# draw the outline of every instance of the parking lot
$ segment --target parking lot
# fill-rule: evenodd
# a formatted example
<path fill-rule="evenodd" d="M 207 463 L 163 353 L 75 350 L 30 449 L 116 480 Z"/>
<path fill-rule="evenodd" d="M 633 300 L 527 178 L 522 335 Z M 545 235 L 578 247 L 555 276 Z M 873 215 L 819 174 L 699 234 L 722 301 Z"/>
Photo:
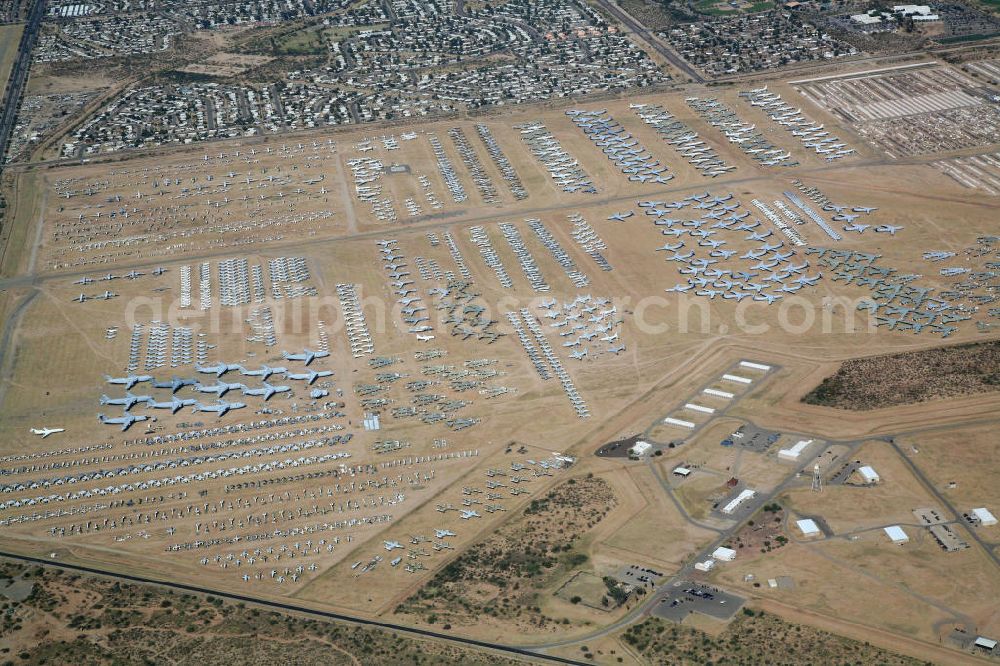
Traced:
<path fill-rule="evenodd" d="M 652 610 L 652 615 L 680 623 L 691 613 L 698 613 L 722 620 L 727 620 L 733 617 L 746 601 L 744 598 L 722 591 L 717 588 L 688 581 L 680 581 L 675 583 L 657 603 Z"/>

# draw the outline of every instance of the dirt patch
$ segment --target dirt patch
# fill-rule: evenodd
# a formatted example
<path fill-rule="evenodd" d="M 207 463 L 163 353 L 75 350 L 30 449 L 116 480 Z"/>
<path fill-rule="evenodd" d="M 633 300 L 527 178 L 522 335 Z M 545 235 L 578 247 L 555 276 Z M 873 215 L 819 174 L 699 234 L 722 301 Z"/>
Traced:
<path fill-rule="evenodd" d="M 599 477 L 588 476 L 567 480 L 542 497 L 532 500 L 521 516 L 499 528 L 496 533 L 470 548 L 447 566 L 396 609 L 398 614 L 418 616 L 427 623 L 445 622 L 456 625 L 481 624 L 488 616 L 524 631 L 555 628 L 557 621 L 544 615 L 540 608 L 542 591 L 587 561 L 587 556 L 574 548 L 581 537 L 603 519 L 618 502 L 609 484 Z M 482 594 L 487 583 L 498 591 L 496 595 Z"/>

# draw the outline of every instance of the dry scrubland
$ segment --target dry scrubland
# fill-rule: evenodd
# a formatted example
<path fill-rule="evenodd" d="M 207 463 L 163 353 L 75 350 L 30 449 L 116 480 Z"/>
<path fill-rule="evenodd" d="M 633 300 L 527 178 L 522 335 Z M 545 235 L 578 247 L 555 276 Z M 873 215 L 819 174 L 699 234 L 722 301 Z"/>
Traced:
<path fill-rule="evenodd" d="M 807 626 L 788 623 L 771 614 L 745 609 L 740 617 L 718 636 L 710 636 L 700 631 L 653 618 L 629 628 L 623 635 L 623 641 L 653 664 L 689 664 L 746 665 L 767 664 L 774 666 L 809 664 L 842 664 L 891 666 L 920 664 L 924 662 L 890 652 L 868 644 L 844 638 Z"/>
<path fill-rule="evenodd" d="M 176 665 L 216 663 L 245 664 L 288 663 L 292 654 L 296 664 L 434 664 L 505 665 L 523 662 L 435 642 L 412 639 L 389 632 L 296 617 L 225 602 L 218 598 L 179 594 L 159 588 L 117 583 L 111 580 L 7 563 L 0 565 L 0 585 L 5 586 L 13 579 L 33 582 L 31 594 L 22 601 L 3 601 L 0 625 L 0 658 L 7 663 L 33 665 L 48 664 L 172 664 Z"/>
<path fill-rule="evenodd" d="M 546 616 L 540 608 L 542 591 L 560 575 L 581 567 L 589 558 L 577 547 L 582 536 L 604 518 L 618 503 L 608 483 L 597 476 L 568 479 L 541 498 L 533 499 L 521 516 L 499 528 L 492 536 L 468 549 L 445 567 L 425 585 L 396 609 L 397 614 L 414 616 L 426 623 L 440 622 L 457 626 L 489 622 L 506 623 L 522 631 L 553 630 L 562 620 Z"/>
<path fill-rule="evenodd" d="M 811 404 L 853 410 L 867 410 L 1000 390 L 1000 340 L 848 360 L 841 365 L 840 369 L 805 396 L 802 401 Z"/>

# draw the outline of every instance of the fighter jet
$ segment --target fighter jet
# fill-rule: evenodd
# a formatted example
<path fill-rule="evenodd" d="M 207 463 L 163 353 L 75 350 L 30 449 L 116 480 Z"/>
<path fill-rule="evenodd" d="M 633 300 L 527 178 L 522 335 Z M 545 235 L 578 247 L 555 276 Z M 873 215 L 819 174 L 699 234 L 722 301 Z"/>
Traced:
<path fill-rule="evenodd" d="M 196 399 L 181 399 L 173 396 L 172 400 L 161 402 L 151 402 L 147 403 L 147 406 L 154 409 L 170 409 L 172 414 L 176 414 L 183 407 L 192 405 L 196 403 Z"/>
<path fill-rule="evenodd" d="M 102 414 L 98 414 L 98 418 L 101 423 L 110 425 L 112 424 L 116 425 L 120 424 L 122 426 L 121 430 L 126 431 L 136 422 L 147 420 L 148 417 L 144 415 L 134 415 L 127 413 L 122 416 L 109 418 Z"/>
<path fill-rule="evenodd" d="M 307 385 L 311 385 L 315 382 L 317 378 L 330 376 L 334 373 L 328 370 L 318 371 L 312 371 L 312 370 L 305 373 L 285 373 L 285 378 L 292 380 L 305 380 Z"/>
<path fill-rule="evenodd" d="M 441 539 L 447 537 L 451 537 L 458 536 L 453 531 L 445 529 L 435 529 L 435 535 L 437 539 Z"/>
<path fill-rule="evenodd" d="M 122 398 L 110 398 L 106 395 L 102 395 L 100 398 L 100 405 L 120 405 L 124 407 L 124 411 L 128 412 L 133 406 L 139 402 L 144 402 L 148 403 L 152 401 L 151 396 L 136 396 L 126 391 L 126 396 Z"/>
<path fill-rule="evenodd" d="M 131 374 L 126 377 L 118 378 L 112 378 L 111 376 L 105 375 L 105 380 L 110 384 L 123 385 L 126 391 L 130 390 L 136 384 L 140 382 L 147 382 L 153 380 L 152 376 L 146 375 L 133 375 Z"/>
<path fill-rule="evenodd" d="M 242 390 L 243 395 L 263 396 L 265 402 L 269 400 L 273 395 L 277 393 L 290 391 L 290 387 L 286 385 L 275 386 L 270 384 L 265 381 L 260 388 L 249 389 L 244 386 Z"/>
<path fill-rule="evenodd" d="M 461 510 L 460 515 L 460 519 L 468 519 L 472 518 L 481 517 L 477 511 L 471 510 Z"/>
<path fill-rule="evenodd" d="M 585 350 L 578 350 L 572 353 L 571 357 L 577 360 L 581 360 L 586 357 L 588 352 L 584 349 Z"/>
<path fill-rule="evenodd" d="M 73 284 L 86 285 L 91 283 L 95 281 L 91 278 L 87 277 L 84 277 L 74 282 Z"/>
<path fill-rule="evenodd" d="M 302 353 L 291 354 L 287 352 L 282 352 L 283 356 L 286 360 L 292 360 L 303 361 L 306 366 L 310 365 L 313 360 L 317 358 L 321 358 L 329 356 L 329 351 L 312 351 L 308 349 L 304 349 Z"/>
<path fill-rule="evenodd" d="M 246 403 L 236 402 L 228 402 L 219 400 L 216 405 L 204 405 L 199 402 L 195 403 L 191 413 L 200 412 L 216 412 L 220 418 L 231 410 L 244 408 Z"/>
<path fill-rule="evenodd" d="M 64 428 L 40 428 L 42 429 L 31 428 L 30 430 L 31 434 L 39 435 L 43 439 L 47 438 L 50 435 L 66 431 Z"/>

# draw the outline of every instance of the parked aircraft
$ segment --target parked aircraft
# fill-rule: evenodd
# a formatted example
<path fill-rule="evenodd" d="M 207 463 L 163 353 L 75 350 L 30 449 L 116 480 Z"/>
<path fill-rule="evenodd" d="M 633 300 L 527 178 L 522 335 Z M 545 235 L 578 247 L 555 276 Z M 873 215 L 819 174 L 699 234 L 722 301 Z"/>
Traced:
<path fill-rule="evenodd" d="M 265 402 L 269 400 L 274 394 L 282 392 L 287 392 L 291 390 L 289 386 L 285 385 L 275 386 L 270 384 L 265 381 L 260 388 L 249 389 L 244 386 L 241 388 L 244 395 L 262 396 Z"/>
<path fill-rule="evenodd" d="M 285 373 L 285 378 L 292 380 L 305 380 L 307 385 L 311 385 L 315 382 L 317 378 L 330 376 L 334 373 L 328 370 L 318 371 L 312 371 L 312 370 L 305 373 Z"/>
<path fill-rule="evenodd" d="M 110 384 L 123 385 L 126 391 L 130 390 L 134 386 L 138 383 L 151 381 L 153 376 L 145 375 L 135 375 L 131 374 L 121 378 L 112 378 L 111 376 L 105 375 L 105 380 Z"/>
<path fill-rule="evenodd" d="M 42 439 L 44 439 L 53 434 L 64 432 L 66 430 L 63 428 L 40 428 L 42 429 L 31 428 L 30 430 L 31 434 L 40 435 Z"/>
<path fill-rule="evenodd" d="M 159 382 L 153 381 L 151 385 L 155 388 L 167 388 L 171 389 L 171 393 L 176 393 L 176 391 L 185 386 L 195 385 L 197 381 L 193 379 L 182 379 L 174 376 L 171 380 L 164 382 Z"/>
<path fill-rule="evenodd" d="M 147 406 L 154 409 L 170 409 L 172 414 L 176 414 L 183 407 L 192 405 L 196 403 L 196 399 L 181 399 L 173 396 L 172 400 L 161 402 L 151 402 L 147 403 Z"/>
<path fill-rule="evenodd" d="M 317 358 L 321 358 L 329 356 L 329 351 L 313 351 L 306 349 L 301 353 L 297 353 L 291 354 L 287 352 L 283 352 L 283 357 L 287 360 L 294 360 L 303 361 L 306 366 L 310 365 L 313 360 Z"/>
<path fill-rule="evenodd" d="M 265 364 L 256 370 L 248 370 L 242 366 L 239 366 L 240 373 L 245 376 L 259 376 L 263 382 L 266 382 L 271 375 L 286 373 L 287 369 L 284 367 L 271 367 Z"/>
<path fill-rule="evenodd" d="M 144 415 L 135 415 L 127 413 L 120 417 L 113 417 L 109 418 L 102 414 L 98 414 L 98 418 L 101 423 L 105 424 L 122 425 L 121 431 L 127 431 L 134 423 L 147 420 L 148 417 Z"/>
<path fill-rule="evenodd" d="M 136 396 L 128 392 L 127 391 L 125 397 L 121 398 L 110 398 L 106 395 L 102 395 L 100 398 L 100 405 L 120 405 L 124 407 L 124 411 L 128 412 L 133 406 L 139 402 L 151 402 L 152 398 L 149 396 Z"/>
<path fill-rule="evenodd" d="M 196 402 L 191 412 L 216 412 L 220 418 L 231 410 L 244 408 L 246 403 L 236 402 L 228 402 L 220 400 L 214 405 L 204 405 L 200 402 Z"/>

